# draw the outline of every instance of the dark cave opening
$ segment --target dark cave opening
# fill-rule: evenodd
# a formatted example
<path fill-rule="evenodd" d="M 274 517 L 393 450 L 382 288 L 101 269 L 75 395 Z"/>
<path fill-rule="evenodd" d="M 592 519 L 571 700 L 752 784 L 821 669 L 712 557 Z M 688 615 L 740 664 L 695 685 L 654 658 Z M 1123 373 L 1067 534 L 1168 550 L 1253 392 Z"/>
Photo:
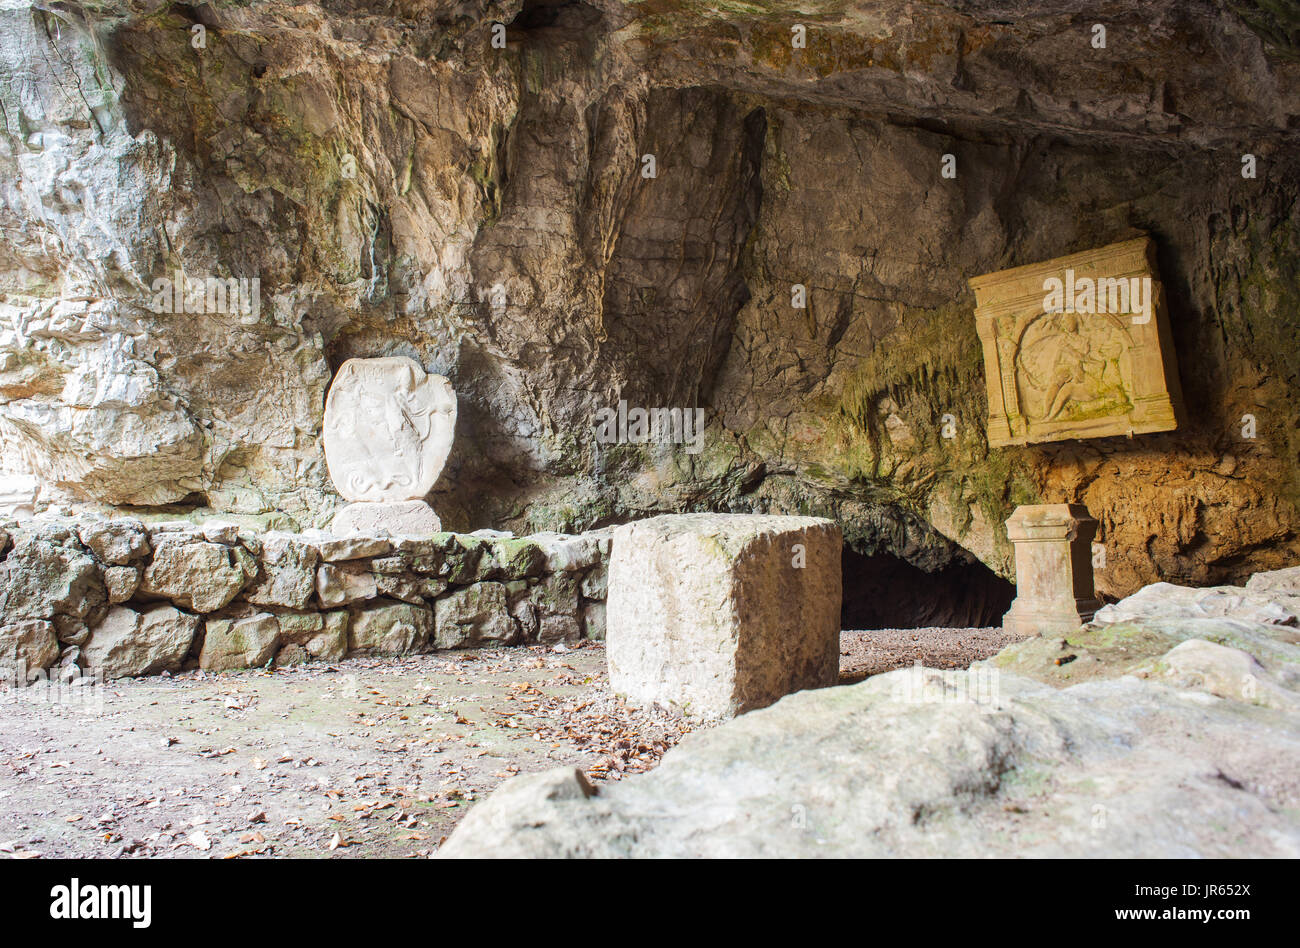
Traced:
<path fill-rule="evenodd" d="M 589 28 L 601 20 L 603 15 L 599 9 L 579 0 L 525 0 L 518 15 L 509 24 L 510 29 L 524 32 L 546 29 L 558 26 L 574 28 L 579 30 Z"/>
<path fill-rule="evenodd" d="M 1015 587 L 977 560 L 953 564 L 934 572 L 927 572 L 889 553 L 861 554 L 846 546 L 842 554 L 843 593 L 841 627 L 846 630 L 905 628 L 973 628 L 999 625 L 1015 594 Z"/>

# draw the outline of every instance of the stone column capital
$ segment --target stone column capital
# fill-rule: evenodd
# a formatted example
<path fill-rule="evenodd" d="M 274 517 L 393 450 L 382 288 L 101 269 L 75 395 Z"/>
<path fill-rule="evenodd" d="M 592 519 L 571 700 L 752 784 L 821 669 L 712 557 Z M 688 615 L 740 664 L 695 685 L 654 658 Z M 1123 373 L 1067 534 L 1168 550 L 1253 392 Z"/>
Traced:
<path fill-rule="evenodd" d="M 1086 539 L 1090 543 L 1097 533 L 1098 523 L 1083 505 L 1075 504 L 1020 505 L 1006 522 L 1008 538 L 1013 543 L 1024 542 Z"/>

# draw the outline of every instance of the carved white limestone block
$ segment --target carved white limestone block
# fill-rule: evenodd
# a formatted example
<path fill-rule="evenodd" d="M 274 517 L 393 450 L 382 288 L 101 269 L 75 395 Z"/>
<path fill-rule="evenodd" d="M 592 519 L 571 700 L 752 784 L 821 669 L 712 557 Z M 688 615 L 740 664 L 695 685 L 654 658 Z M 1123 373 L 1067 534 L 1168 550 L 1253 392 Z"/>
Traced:
<path fill-rule="evenodd" d="M 456 395 L 446 377 L 427 374 L 417 362 L 406 357 L 347 360 L 336 374 L 327 397 L 324 418 L 324 449 L 330 475 L 341 496 L 352 502 L 389 503 L 423 499 L 433 487 L 444 466 L 452 444 L 457 408 Z"/>
<path fill-rule="evenodd" d="M 613 531 L 608 577 L 606 636 L 610 686 L 637 706 L 673 705 L 692 718 L 706 720 L 727 718 L 771 704 L 789 693 L 836 684 L 839 674 L 842 534 L 834 521 L 809 517 L 731 514 L 664 515 L 620 526 Z"/>
<path fill-rule="evenodd" d="M 0 474 L 0 515 L 10 516 L 31 515 L 35 512 L 37 502 L 40 492 L 40 482 L 35 476 L 21 474 Z"/>
<path fill-rule="evenodd" d="M 1063 635 L 1071 633 L 1090 620 L 1102 604 L 1095 596 L 1091 549 L 1099 525 L 1080 504 L 1020 505 L 1006 522 L 1008 534 L 1015 550 L 1017 596 L 1003 621 L 1004 628 L 1020 634 Z"/>
<path fill-rule="evenodd" d="M 364 535 L 369 536 L 427 536 L 441 531 L 441 521 L 431 507 L 423 501 L 404 501 L 400 502 L 359 502 L 350 504 L 342 508 L 331 521 L 329 532 L 336 536 Z"/>

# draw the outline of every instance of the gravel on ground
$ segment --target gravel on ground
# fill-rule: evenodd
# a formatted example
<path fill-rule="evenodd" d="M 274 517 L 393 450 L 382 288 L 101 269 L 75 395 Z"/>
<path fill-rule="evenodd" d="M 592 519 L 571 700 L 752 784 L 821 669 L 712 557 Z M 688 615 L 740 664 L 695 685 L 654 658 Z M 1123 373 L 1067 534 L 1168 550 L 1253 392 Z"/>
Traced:
<path fill-rule="evenodd" d="M 841 684 L 850 683 L 920 662 L 927 667 L 945 669 L 964 669 L 974 662 L 990 657 L 1009 645 L 1022 640 L 1023 636 L 1006 632 L 1000 627 L 980 628 L 923 628 L 846 631 L 841 634 Z"/>

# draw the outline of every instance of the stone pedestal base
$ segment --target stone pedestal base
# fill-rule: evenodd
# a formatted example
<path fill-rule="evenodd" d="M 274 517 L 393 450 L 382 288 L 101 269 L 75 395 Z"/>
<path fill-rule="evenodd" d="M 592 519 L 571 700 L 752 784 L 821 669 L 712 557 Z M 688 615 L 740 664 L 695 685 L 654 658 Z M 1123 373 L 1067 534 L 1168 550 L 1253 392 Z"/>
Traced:
<path fill-rule="evenodd" d="M 328 532 L 336 536 L 368 535 L 411 536 L 428 536 L 441 531 L 440 519 L 425 501 L 412 500 L 399 502 L 358 502 L 347 505 L 334 516 Z"/>
<path fill-rule="evenodd" d="M 1024 635 L 1067 635 L 1090 620 L 1102 604 L 1095 596 L 1090 545 L 1097 533 L 1097 523 L 1082 505 L 1055 504 L 1019 506 L 1007 522 L 1008 537 L 1015 547 L 1017 596 L 1002 623 L 1006 630 Z"/>
<path fill-rule="evenodd" d="M 710 514 L 666 515 L 617 527 L 611 543 L 606 639 L 611 688 L 635 704 L 675 706 L 694 719 L 721 719 L 766 706 L 795 691 L 834 685 L 838 679 L 841 594 L 841 531 L 832 521 L 806 517 Z"/>

